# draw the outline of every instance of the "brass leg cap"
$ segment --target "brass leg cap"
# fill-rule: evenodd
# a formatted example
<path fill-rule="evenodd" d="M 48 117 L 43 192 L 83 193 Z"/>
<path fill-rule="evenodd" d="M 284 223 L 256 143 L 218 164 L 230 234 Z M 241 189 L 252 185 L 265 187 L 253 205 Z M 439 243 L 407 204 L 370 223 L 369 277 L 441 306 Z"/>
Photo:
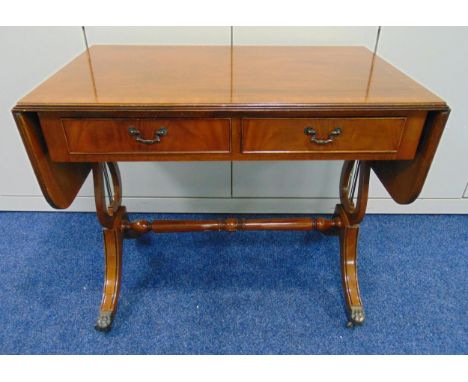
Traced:
<path fill-rule="evenodd" d="M 363 308 L 354 306 L 355 307 L 351 307 L 350 312 L 350 319 L 347 324 L 346 326 L 349 328 L 353 328 L 355 326 L 359 326 L 363 324 L 365 319 L 365 314 Z"/>
<path fill-rule="evenodd" d="M 111 329 L 113 317 L 112 316 L 112 312 L 101 312 L 98 318 L 96 323 L 95 328 L 98 331 L 106 332 L 110 330 Z"/>

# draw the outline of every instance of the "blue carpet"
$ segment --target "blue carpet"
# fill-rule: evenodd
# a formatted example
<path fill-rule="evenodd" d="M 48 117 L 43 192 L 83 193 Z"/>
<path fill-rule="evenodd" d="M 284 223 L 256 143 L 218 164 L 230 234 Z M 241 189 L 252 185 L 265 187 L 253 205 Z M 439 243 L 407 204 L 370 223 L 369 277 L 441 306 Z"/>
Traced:
<path fill-rule="evenodd" d="M 101 230 L 93 213 L 0 213 L 0 353 L 5 354 L 106 354 L 383 354 L 466 354 L 468 350 L 467 322 L 468 270 L 468 216 L 368 215 L 361 226 L 359 274 L 367 320 L 364 326 L 353 330 L 346 329 L 339 269 L 338 239 L 313 232 L 285 232 L 201 233 L 150 235 L 135 241 L 125 241 L 123 283 L 118 313 L 112 332 L 105 334 L 96 332 L 93 327 L 101 297 L 103 270 Z M 174 215 L 157 215 L 166 219 Z"/>

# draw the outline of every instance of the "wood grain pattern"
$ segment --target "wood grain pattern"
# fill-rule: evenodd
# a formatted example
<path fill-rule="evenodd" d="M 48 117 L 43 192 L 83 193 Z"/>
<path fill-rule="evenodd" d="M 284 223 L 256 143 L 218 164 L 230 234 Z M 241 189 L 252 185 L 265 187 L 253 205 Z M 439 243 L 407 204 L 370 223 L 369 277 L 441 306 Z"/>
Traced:
<path fill-rule="evenodd" d="M 265 152 L 289 152 L 304 153 L 318 151 L 322 151 L 338 153 L 349 152 L 386 153 L 398 153 L 406 123 L 406 118 L 366 118 L 340 119 L 336 118 L 330 119 L 281 119 L 242 119 L 242 152 L 246 153 Z M 318 144 L 311 141 L 311 136 L 305 134 L 305 129 L 313 129 L 316 133 L 316 137 L 320 140 L 326 140 L 334 129 L 340 129 L 339 135 L 333 137 L 333 141 L 326 144 Z"/>
<path fill-rule="evenodd" d="M 191 119 L 173 118 L 171 119 L 62 119 L 63 132 L 66 136 L 67 146 L 70 153 L 131 153 L 135 154 L 144 153 L 205 153 L 230 152 L 230 119 Z M 163 128 L 167 130 L 167 135 L 160 138 L 160 142 L 152 144 L 139 143 L 129 132 L 129 128 L 136 128 L 141 134 L 142 138 L 149 139 L 154 138 L 156 132 Z M 53 134 L 61 134 L 62 131 L 54 131 Z"/>
<path fill-rule="evenodd" d="M 52 161 L 51 157 L 42 133 L 40 124 L 38 119 L 36 113 L 23 113 L 15 112 L 14 116 L 16 123 L 42 192 L 47 201 L 53 208 L 60 209 L 64 209 L 69 207 L 75 198 L 91 170 L 91 164 L 87 163 L 74 164 L 68 163 L 57 163 Z"/>
<path fill-rule="evenodd" d="M 122 270 L 123 233 L 120 227 L 122 217 L 126 214 L 125 207 L 121 207 L 115 216 L 115 226 L 112 228 L 103 228 L 104 244 L 104 261 L 105 267 L 104 282 L 101 302 L 98 319 L 95 328 L 101 331 L 106 331 L 110 330 L 115 313 L 116 314 L 121 286 Z"/>
<path fill-rule="evenodd" d="M 450 111 L 434 112 L 430 113 L 427 119 L 415 158 L 411 161 L 392 161 L 372 162 L 372 168 L 384 186 L 391 196 L 397 203 L 404 204 L 412 203 L 419 195 L 423 187 L 438 145 L 450 113 Z"/>
<path fill-rule="evenodd" d="M 341 208 L 341 206 L 337 206 L 337 213 L 343 220 L 344 227 L 339 230 L 340 250 L 340 266 L 341 270 L 342 286 L 346 304 L 348 316 L 348 326 L 362 325 L 365 319 L 365 315 L 360 292 L 357 268 L 357 250 L 359 230 L 359 225 L 351 225 L 346 220 L 346 214 Z"/>
<path fill-rule="evenodd" d="M 348 327 L 352 327 L 356 325 L 362 325 L 365 319 L 365 315 L 360 293 L 357 268 L 357 249 L 358 243 L 359 225 L 365 215 L 368 198 L 370 167 L 370 162 L 345 161 L 342 170 L 339 190 L 341 203 L 336 206 L 334 217 L 338 217 L 343 224 L 337 230 L 340 242 L 340 259 L 342 284 L 346 305 L 348 317 Z M 352 179 L 353 167 L 355 168 L 357 184 L 357 196 L 355 201 L 353 200 L 354 188 L 351 184 L 353 183 Z"/>
<path fill-rule="evenodd" d="M 382 112 L 385 117 L 377 117 L 370 113 L 360 112 L 361 117 L 335 118 L 179 118 L 96 118 L 91 114 L 90 118 L 80 118 L 64 117 L 59 113 L 39 113 L 42 127 L 53 161 L 121 161 L 200 160 L 329 159 L 359 159 L 363 160 L 404 159 L 413 159 L 426 115 L 426 111 L 401 111 L 397 113 Z M 311 142 L 310 137 L 304 134 L 304 127 L 313 126 L 317 131 L 318 137 L 326 137 L 333 128 L 338 127 L 342 128 L 342 133 L 333 143 L 326 145 L 318 145 Z M 128 132 L 129 126 L 136 127 L 143 137 L 150 138 L 163 126 L 167 129 L 168 135 L 161 138 L 160 143 L 149 145 L 138 143 Z"/>
<path fill-rule="evenodd" d="M 130 109 L 155 108 L 177 108 L 190 105 L 200 107 L 214 106 L 226 109 L 265 106 L 299 108 L 304 105 L 319 107 L 342 107 L 348 105 L 370 107 L 416 106 L 430 108 L 445 107 L 445 102 L 377 56 L 364 47 L 308 47 L 242 46 L 236 47 L 206 46 L 98 46 L 89 49 L 18 102 L 18 107 L 32 110 L 67 109 L 81 110 L 113 107 Z"/>
<path fill-rule="evenodd" d="M 152 231 L 156 233 L 181 232 L 230 231 L 228 232 L 241 231 L 255 231 L 264 230 L 287 231 L 291 230 L 306 231 L 316 230 L 322 232 L 342 226 L 340 218 L 329 219 L 321 218 L 281 218 L 259 219 L 249 219 L 227 218 L 229 219 L 207 220 L 155 220 L 151 222 L 144 220 L 129 222 L 124 221 L 122 227 L 130 237 L 136 237 Z"/>
<path fill-rule="evenodd" d="M 105 268 L 102 298 L 98 317 L 95 328 L 100 331 L 106 331 L 110 330 L 115 313 L 116 314 L 121 285 L 122 271 L 122 258 L 124 234 L 122 228 L 122 221 L 127 219 L 126 208 L 121 206 L 122 198 L 122 187 L 119 166 L 115 163 L 95 163 L 93 166 L 93 173 L 94 189 L 96 209 L 98 219 L 103 228 L 104 244 L 104 262 Z M 104 173 L 107 167 L 110 171 L 113 187 L 113 193 L 109 205 L 106 200 Z"/>

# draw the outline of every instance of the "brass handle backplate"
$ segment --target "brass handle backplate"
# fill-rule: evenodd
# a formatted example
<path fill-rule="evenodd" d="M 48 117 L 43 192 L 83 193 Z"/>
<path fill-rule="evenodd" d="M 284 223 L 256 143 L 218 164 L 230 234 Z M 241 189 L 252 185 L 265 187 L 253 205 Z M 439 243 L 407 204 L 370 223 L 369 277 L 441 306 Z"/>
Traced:
<path fill-rule="evenodd" d="M 320 145 L 323 145 L 328 144 L 334 141 L 335 137 L 339 136 L 342 132 L 341 128 L 338 127 L 332 130 L 329 135 L 327 139 L 317 139 L 316 134 L 317 136 L 316 130 L 311 127 L 307 127 L 303 130 L 306 135 L 310 135 L 310 141 Z"/>
<path fill-rule="evenodd" d="M 142 138 L 141 133 L 138 129 L 132 126 L 131 125 L 128 129 L 129 134 L 134 138 L 137 142 L 150 145 L 151 144 L 159 143 L 161 141 L 161 137 L 166 136 L 168 135 L 168 131 L 166 127 L 162 127 L 157 131 L 156 131 L 154 135 L 154 139 L 146 139 Z"/>

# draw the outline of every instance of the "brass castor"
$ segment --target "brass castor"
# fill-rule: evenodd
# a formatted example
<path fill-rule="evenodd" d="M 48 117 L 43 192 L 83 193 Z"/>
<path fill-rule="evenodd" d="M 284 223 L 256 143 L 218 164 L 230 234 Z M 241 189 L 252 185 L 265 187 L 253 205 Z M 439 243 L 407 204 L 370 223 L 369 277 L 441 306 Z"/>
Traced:
<path fill-rule="evenodd" d="M 346 326 L 349 328 L 352 328 L 356 326 L 361 326 L 364 322 L 365 318 L 365 314 L 363 308 L 361 307 L 351 307 L 349 317 L 350 315 L 349 320 Z"/>
<path fill-rule="evenodd" d="M 106 332 L 110 331 L 112 325 L 113 317 L 112 312 L 101 312 L 98 318 L 96 323 L 95 328 L 97 331 Z"/>

